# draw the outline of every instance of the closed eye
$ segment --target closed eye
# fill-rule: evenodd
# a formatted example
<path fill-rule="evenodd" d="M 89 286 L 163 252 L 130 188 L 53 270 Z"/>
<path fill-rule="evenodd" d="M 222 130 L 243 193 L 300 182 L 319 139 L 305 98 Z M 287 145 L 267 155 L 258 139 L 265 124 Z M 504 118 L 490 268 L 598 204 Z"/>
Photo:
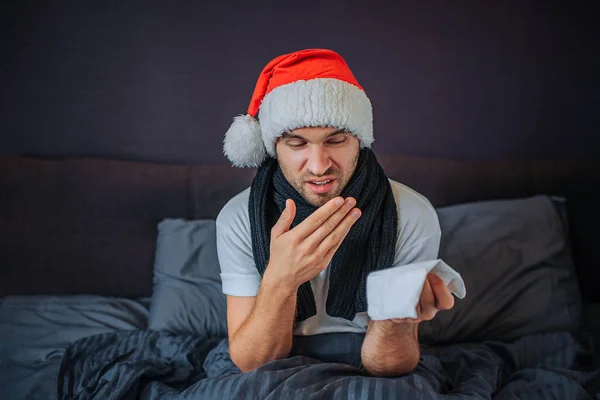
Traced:
<path fill-rule="evenodd" d="M 287 145 L 294 149 L 298 149 L 302 147 L 307 143 L 305 142 L 293 141 L 295 142 L 288 142 Z"/>
<path fill-rule="evenodd" d="M 344 144 L 347 140 L 347 133 L 343 132 L 341 132 L 330 138 L 327 142 L 328 144 L 335 145 L 339 145 Z"/>

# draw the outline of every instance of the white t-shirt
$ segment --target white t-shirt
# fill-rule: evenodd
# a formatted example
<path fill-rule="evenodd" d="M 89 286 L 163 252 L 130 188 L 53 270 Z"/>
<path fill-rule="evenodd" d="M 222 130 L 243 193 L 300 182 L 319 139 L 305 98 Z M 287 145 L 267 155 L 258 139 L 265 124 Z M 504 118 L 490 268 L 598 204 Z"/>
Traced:
<path fill-rule="evenodd" d="M 257 296 L 262 277 L 256 268 L 252 248 L 251 231 L 248 208 L 250 187 L 233 197 L 223 208 L 216 219 L 217 247 L 221 273 L 223 293 L 230 296 Z M 426 198 L 403 184 L 390 180 L 397 207 L 399 233 L 393 267 L 418 262 L 438 259 L 441 232 L 436 211 Z M 325 307 L 329 285 L 329 266 L 310 281 L 315 299 L 317 314 L 295 325 L 294 335 L 311 335 L 335 332 L 353 332 L 362 333 L 366 332 L 368 317 L 366 312 L 357 313 L 353 321 L 329 316 L 326 312 Z"/>

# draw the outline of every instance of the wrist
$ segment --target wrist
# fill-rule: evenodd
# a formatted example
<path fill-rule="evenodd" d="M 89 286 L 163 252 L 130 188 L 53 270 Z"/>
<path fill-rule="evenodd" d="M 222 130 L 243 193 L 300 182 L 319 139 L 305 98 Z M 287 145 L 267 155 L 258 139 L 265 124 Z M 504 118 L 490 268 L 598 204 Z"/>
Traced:
<path fill-rule="evenodd" d="M 410 335 L 415 336 L 418 328 L 418 324 L 414 323 L 393 321 L 394 320 L 383 320 L 369 321 L 373 324 L 373 328 L 383 334 L 390 335 Z"/>
<path fill-rule="evenodd" d="M 261 286 L 261 290 L 272 295 L 279 295 L 283 297 L 288 297 L 297 293 L 298 287 L 283 277 L 276 276 L 272 272 L 271 274 L 268 266 L 262 278 Z"/>
<path fill-rule="evenodd" d="M 375 376 L 399 376 L 412 372 L 416 367 L 419 361 L 420 353 L 417 335 L 418 324 L 402 322 L 390 320 L 371 320 L 361 350 L 361 358 L 364 368 L 368 375 Z"/>

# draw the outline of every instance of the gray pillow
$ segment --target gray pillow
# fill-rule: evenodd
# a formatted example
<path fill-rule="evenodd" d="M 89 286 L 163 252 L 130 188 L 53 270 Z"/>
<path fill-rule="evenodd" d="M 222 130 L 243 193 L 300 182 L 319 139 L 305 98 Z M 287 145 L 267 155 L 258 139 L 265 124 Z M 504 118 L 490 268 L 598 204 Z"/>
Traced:
<path fill-rule="evenodd" d="M 216 229 L 214 220 L 197 220 L 165 219 L 159 223 L 154 270 L 153 290 L 148 322 L 148 327 L 153 330 L 164 330 L 179 334 L 188 334 L 204 336 L 227 336 L 226 313 L 226 299 L 221 290 L 220 271 L 216 248 Z"/>
<path fill-rule="evenodd" d="M 569 245 L 564 200 L 542 196 L 521 199 L 480 202 L 437 208 L 442 232 L 440 257 L 462 274 L 468 292 L 465 299 L 456 301 L 453 310 L 441 312 L 431 321 L 422 323 L 420 329 L 421 341 L 430 344 L 449 342 L 490 340 L 511 341 L 523 335 L 539 332 L 576 329 L 580 325 L 581 311 L 580 295 Z"/>
<path fill-rule="evenodd" d="M 56 398 L 56 380 L 66 346 L 84 337 L 125 330 L 145 329 L 147 325 L 148 310 L 150 302 L 150 298 L 131 299 L 91 295 L 20 295 L 0 298 L 0 372 L 0 391 L 2 399 L 31 399 Z"/>

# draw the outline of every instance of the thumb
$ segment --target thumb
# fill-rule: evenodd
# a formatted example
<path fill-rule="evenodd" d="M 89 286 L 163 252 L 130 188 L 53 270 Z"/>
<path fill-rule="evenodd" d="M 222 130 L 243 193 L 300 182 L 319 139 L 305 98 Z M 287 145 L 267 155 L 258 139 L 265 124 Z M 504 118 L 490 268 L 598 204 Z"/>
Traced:
<path fill-rule="evenodd" d="M 286 202 L 286 207 L 279 218 L 277 222 L 272 229 L 272 236 L 277 237 L 283 234 L 289 230 L 295 216 L 296 208 L 294 201 L 289 198 Z"/>

